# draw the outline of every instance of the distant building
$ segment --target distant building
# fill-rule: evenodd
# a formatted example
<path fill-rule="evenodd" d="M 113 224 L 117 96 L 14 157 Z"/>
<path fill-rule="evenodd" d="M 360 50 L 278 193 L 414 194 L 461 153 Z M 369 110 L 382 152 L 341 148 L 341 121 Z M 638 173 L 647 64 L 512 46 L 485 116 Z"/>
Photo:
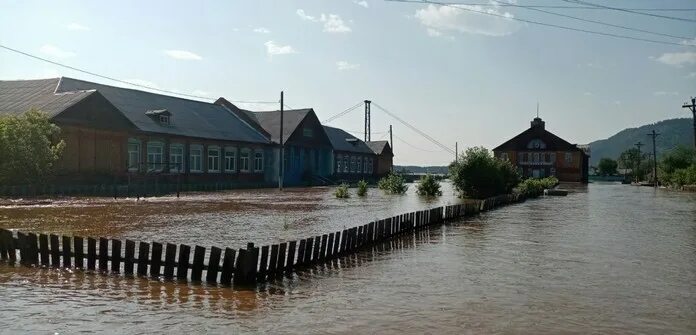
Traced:
<path fill-rule="evenodd" d="M 343 181 L 341 180 L 351 181 L 363 179 L 371 179 L 376 172 L 377 156 L 366 143 L 345 131 L 341 129 L 327 126 L 323 127 L 330 140 L 333 148 L 332 155 L 332 160 L 333 164 L 332 169 L 333 173 L 332 178 L 337 181 Z"/>
<path fill-rule="evenodd" d="M 61 128 L 60 136 L 67 145 L 56 167 L 58 182 L 111 183 L 118 178 L 122 183 L 126 176 L 158 175 L 161 181 L 179 179 L 183 182 L 238 182 L 255 186 L 267 185 L 274 162 L 272 155 L 273 146 L 265 134 L 252 127 L 225 107 L 220 105 L 130 89 L 116 87 L 64 77 L 55 79 L 0 81 L 0 114 L 20 114 L 34 108 L 47 113 L 51 121 Z"/>
<path fill-rule="evenodd" d="M 394 155 L 391 147 L 388 141 L 371 141 L 366 143 L 377 156 L 376 173 L 377 176 L 382 176 L 386 175 L 392 171 L 393 167 L 393 159 Z"/>
<path fill-rule="evenodd" d="M 288 110 L 283 111 L 283 135 L 282 142 L 285 146 L 284 165 L 284 184 L 288 186 L 306 185 L 317 182 L 321 183 L 326 182 L 333 172 L 332 163 L 332 144 L 312 108 Z M 215 103 L 225 107 L 232 111 L 251 126 L 261 132 L 266 133 L 275 147 L 274 157 L 279 160 L 280 130 L 280 111 L 250 111 L 239 108 L 223 98 L 219 98 Z M 277 181 L 278 167 L 274 167 L 273 181 Z"/>
<path fill-rule="evenodd" d="M 537 117 L 531 123 L 530 128 L 492 150 L 497 158 L 510 161 L 518 170 L 523 177 L 538 178 L 549 176 L 555 176 L 562 182 L 578 182 L 587 183 L 589 168 L 589 154 L 579 147 L 564 140 L 545 129 L 545 122 Z"/>

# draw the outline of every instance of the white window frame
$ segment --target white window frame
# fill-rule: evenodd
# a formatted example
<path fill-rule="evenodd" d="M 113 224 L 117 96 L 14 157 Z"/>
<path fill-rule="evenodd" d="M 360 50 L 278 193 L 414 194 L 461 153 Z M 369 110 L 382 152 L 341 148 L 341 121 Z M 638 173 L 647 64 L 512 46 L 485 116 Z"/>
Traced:
<path fill-rule="evenodd" d="M 235 147 L 225 147 L 224 152 L 224 162 L 225 160 L 224 171 L 227 172 L 236 172 L 237 168 L 237 148 Z M 229 162 L 231 162 L 231 169 L 227 168 L 229 167 Z"/>
<path fill-rule="evenodd" d="M 566 166 L 571 166 L 573 163 L 573 156 L 572 152 L 565 152 L 565 154 L 564 161 Z"/>
<path fill-rule="evenodd" d="M 246 148 L 245 148 L 241 150 L 240 154 L 239 163 L 239 167 L 240 171 L 246 173 L 250 172 L 250 150 Z"/>
<path fill-rule="evenodd" d="M 206 169 L 208 173 L 219 173 L 221 166 L 220 167 L 221 159 L 221 151 L 219 146 L 208 146 L 206 153 L 206 158 L 207 164 Z M 211 151 L 215 153 L 214 155 L 211 155 Z"/>
<path fill-rule="evenodd" d="M 349 157 L 348 155 L 344 155 L 343 158 L 343 171 L 344 173 L 348 173 L 349 171 Z"/>
<path fill-rule="evenodd" d="M 350 173 L 355 173 L 356 171 L 356 158 L 355 156 L 351 156 L 350 159 Z"/>
<path fill-rule="evenodd" d="M 159 115 L 159 121 L 161 124 L 168 125 L 170 124 L 170 116 L 166 115 Z"/>
<path fill-rule="evenodd" d="M 140 166 L 141 154 L 141 141 L 133 138 L 129 138 L 127 144 L 127 162 L 128 166 L 127 167 L 128 171 L 133 172 L 139 171 Z M 135 145 L 135 151 L 131 150 L 131 145 Z M 136 161 L 133 163 L 131 159 L 135 157 Z M 132 157 L 131 154 L 135 154 Z"/>
<path fill-rule="evenodd" d="M 146 155 L 147 171 L 150 172 L 152 171 L 159 172 L 163 170 L 164 154 L 164 143 L 160 141 L 148 141 L 146 147 Z M 155 152 L 157 148 L 160 152 Z"/>
<path fill-rule="evenodd" d="M 356 172 L 360 174 L 364 173 L 363 172 L 362 156 L 358 156 L 356 160 Z"/>
<path fill-rule="evenodd" d="M 507 161 L 508 160 L 508 156 L 507 152 L 502 152 L 500 156 L 500 159 L 504 161 Z"/>
<path fill-rule="evenodd" d="M 533 153 L 533 163 L 539 163 L 539 158 L 540 156 L 538 152 L 534 152 L 536 153 Z"/>
<path fill-rule="evenodd" d="M 185 151 L 184 149 L 184 145 L 179 143 L 170 144 L 169 153 L 169 171 L 172 173 L 183 173 L 185 170 L 185 166 L 184 155 Z M 176 151 L 180 150 L 180 153 L 175 153 L 175 149 Z"/>
<path fill-rule="evenodd" d="M 373 174 L 374 170 L 374 162 L 373 158 L 369 158 L 368 168 L 368 172 L 369 174 Z"/>
<path fill-rule="evenodd" d="M 264 154 L 262 150 L 255 150 L 254 153 L 254 172 L 263 172 L 264 170 Z"/>
<path fill-rule="evenodd" d="M 341 173 L 342 171 L 342 155 L 336 155 L 336 159 L 335 160 L 336 164 L 335 171 L 337 173 Z"/>
<path fill-rule="evenodd" d="M 203 145 L 197 144 L 191 144 L 189 147 L 189 164 L 191 173 L 203 173 L 202 167 L 203 157 Z"/>

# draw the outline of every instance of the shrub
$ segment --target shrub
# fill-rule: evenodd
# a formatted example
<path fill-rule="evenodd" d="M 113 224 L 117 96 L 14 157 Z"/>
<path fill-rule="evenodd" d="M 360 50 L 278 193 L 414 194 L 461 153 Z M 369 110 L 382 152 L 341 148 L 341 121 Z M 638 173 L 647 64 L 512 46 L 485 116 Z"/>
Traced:
<path fill-rule="evenodd" d="M 360 180 L 357 185 L 358 187 L 357 195 L 361 197 L 365 196 L 367 193 L 368 183 L 364 180 Z"/>
<path fill-rule="evenodd" d="M 394 173 L 390 173 L 390 174 L 386 176 L 379 180 L 378 184 L 378 188 L 390 194 L 402 194 L 406 192 L 408 188 L 405 184 L 405 180 L 403 176 Z"/>
<path fill-rule="evenodd" d="M 519 184 L 517 191 L 530 197 L 534 197 L 542 194 L 544 190 L 552 188 L 558 184 L 558 179 L 555 177 L 548 177 L 540 179 L 534 179 L 530 178 L 525 180 Z"/>
<path fill-rule="evenodd" d="M 349 198 L 350 196 L 349 189 L 349 185 L 345 183 L 342 183 L 342 184 L 338 186 L 334 193 L 337 199 L 338 198 Z"/>
<path fill-rule="evenodd" d="M 696 163 L 686 168 L 674 170 L 670 177 L 671 184 L 675 185 L 680 187 L 686 185 L 696 185 Z"/>
<path fill-rule="evenodd" d="M 485 198 L 501 194 L 510 193 L 515 186 L 519 183 L 519 175 L 516 169 L 509 161 L 496 159 L 488 150 L 482 147 L 475 147 L 467 149 L 464 155 L 450 165 L 449 174 L 455 188 L 459 193 L 461 197 L 481 198 Z"/>
<path fill-rule="evenodd" d="M 0 184 L 29 184 L 45 182 L 52 175 L 53 169 L 65 146 L 65 142 L 61 140 L 57 142 L 52 140 L 59 134 L 60 130 L 56 125 L 51 123 L 47 114 L 36 110 L 32 110 L 20 115 L 0 116 Z"/>
<path fill-rule="evenodd" d="M 440 188 L 440 184 L 438 180 L 430 174 L 426 175 L 421 177 L 419 182 L 417 185 L 417 194 L 424 196 L 438 196 L 442 195 Z"/>

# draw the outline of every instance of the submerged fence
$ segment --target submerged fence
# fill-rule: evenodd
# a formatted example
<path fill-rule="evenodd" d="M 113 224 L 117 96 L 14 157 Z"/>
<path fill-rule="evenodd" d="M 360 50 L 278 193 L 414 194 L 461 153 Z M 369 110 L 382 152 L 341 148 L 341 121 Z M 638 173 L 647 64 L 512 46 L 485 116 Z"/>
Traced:
<path fill-rule="evenodd" d="M 510 194 L 459 204 L 408 213 L 331 233 L 288 242 L 257 247 L 251 242 L 244 248 L 238 249 L 211 247 L 208 253 L 205 247 L 195 246 L 191 257 L 192 248 L 187 245 L 164 244 L 101 238 L 88 238 L 16 232 L 0 229 L 0 259 L 10 263 L 36 267 L 72 268 L 105 273 L 146 276 L 156 279 L 187 281 L 196 283 L 205 282 L 213 284 L 248 286 L 356 253 L 399 236 L 463 217 L 470 216 L 502 205 L 526 201 L 526 196 L 518 194 Z"/>

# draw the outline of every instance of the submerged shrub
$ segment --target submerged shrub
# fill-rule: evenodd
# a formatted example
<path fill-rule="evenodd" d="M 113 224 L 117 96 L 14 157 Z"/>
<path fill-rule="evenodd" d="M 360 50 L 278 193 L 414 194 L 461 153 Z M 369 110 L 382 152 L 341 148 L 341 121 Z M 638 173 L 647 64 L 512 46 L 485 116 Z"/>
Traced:
<path fill-rule="evenodd" d="M 467 149 L 464 155 L 450 165 L 449 173 L 453 184 L 461 197 L 466 197 L 482 199 L 502 194 L 510 193 L 515 186 L 519 183 L 519 175 L 516 169 L 509 161 L 497 159 L 486 149 L 482 147 L 476 147 Z"/>
<path fill-rule="evenodd" d="M 421 177 L 417 186 L 417 194 L 424 196 L 438 196 L 442 195 L 440 188 L 440 184 L 438 180 L 431 174 L 426 175 Z"/>
<path fill-rule="evenodd" d="M 357 185 L 358 187 L 357 195 L 361 197 L 365 196 L 367 193 L 368 183 L 364 180 L 360 180 Z"/>
<path fill-rule="evenodd" d="M 338 186 L 334 193 L 337 199 L 338 198 L 349 198 L 350 196 L 349 189 L 349 185 L 345 183 L 342 183 L 342 184 Z"/>
<path fill-rule="evenodd" d="M 403 176 L 398 174 L 391 173 L 379 180 L 378 184 L 378 188 L 390 194 L 402 194 L 406 192 L 408 188 L 405 184 L 405 180 Z"/>
<path fill-rule="evenodd" d="M 532 179 L 534 178 L 527 179 L 520 183 L 518 187 L 518 192 L 526 195 L 530 197 L 533 197 L 541 195 L 545 189 L 550 189 L 557 185 L 559 181 L 556 177 L 550 176 L 552 177 L 548 177 L 540 179 Z"/>

